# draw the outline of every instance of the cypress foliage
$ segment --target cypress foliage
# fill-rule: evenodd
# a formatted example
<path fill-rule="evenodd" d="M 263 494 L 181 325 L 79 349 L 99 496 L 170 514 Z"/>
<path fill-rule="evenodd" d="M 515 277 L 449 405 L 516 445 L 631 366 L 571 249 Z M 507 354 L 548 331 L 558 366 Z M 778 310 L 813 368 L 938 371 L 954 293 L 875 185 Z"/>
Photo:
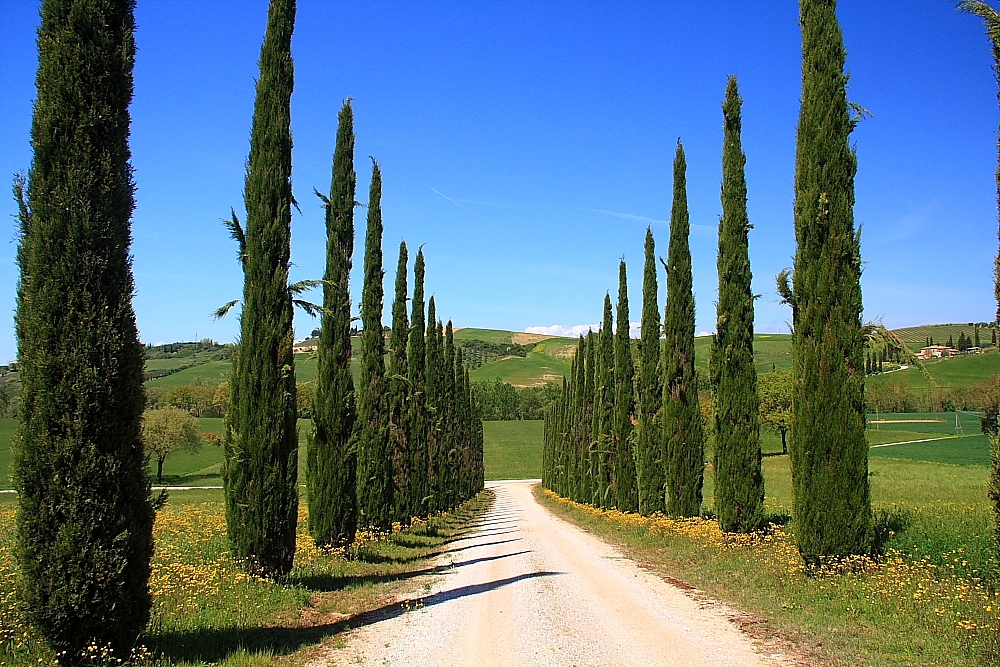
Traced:
<path fill-rule="evenodd" d="M 142 384 L 144 356 L 131 303 L 134 286 L 129 260 L 130 218 L 134 205 L 128 134 L 135 48 L 133 3 L 126 0 L 64 2 L 44 1 L 41 8 L 36 98 L 31 134 L 34 155 L 25 199 L 25 180 L 16 178 L 15 190 L 20 206 L 19 270 L 16 323 L 21 371 L 22 413 L 14 445 L 14 481 L 19 494 L 16 553 L 21 576 L 20 599 L 28 620 L 55 652 L 65 651 L 64 663 L 78 662 L 89 642 L 110 647 L 123 658 L 150 617 L 149 581 L 154 507 L 146 477 L 140 422 L 145 400 Z"/>
<path fill-rule="evenodd" d="M 764 523 L 764 486 L 761 464 L 759 409 L 756 368 L 753 357 L 753 331 L 754 309 L 747 233 L 751 228 L 747 213 L 747 191 L 744 172 L 745 158 L 741 145 L 741 104 L 736 77 L 732 75 L 728 82 L 723 110 L 724 120 L 723 173 L 721 196 L 723 213 L 719 224 L 717 332 L 713 339 L 712 355 L 713 381 L 715 392 L 715 507 L 720 526 L 726 532 L 748 532 L 759 529 Z"/>
<path fill-rule="evenodd" d="M 455 352 L 452 321 L 450 319 L 445 327 L 444 340 L 444 378 L 443 443 L 442 461 L 443 473 L 442 487 L 445 504 L 449 508 L 458 505 L 457 470 L 457 450 L 460 446 L 456 408 L 456 400 L 457 390 Z"/>
<path fill-rule="evenodd" d="M 613 466 L 613 481 L 615 489 L 615 506 L 622 511 L 633 512 L 638 511 L 638 499 L 636 483 L 635 457 L 632 448 L 632 420 L 635 406 L 634 379 L 635 368 L 631 348 L 628 298 L 625 260 L 620 261 L 616 330 L 614 342 L 614 374 L 615 388 L 613 422 L 614 457 Z"/>
<path fill-rule="evenodd" d="M 610 497 L 612 464 L 612 420 L 614 409 L 614 355 L 612 306 L 610 296 L 606 294 L 605 299 L 602 326 L 597 338 L 595 377 L 595 392 L 593 414 L 593 425 L 591 438 L 595 459 L 595 479 L 592 497 L 594 506 L 609 507 L 612 501 Z"/>
<path fill-rule="evenodd" d="M 597 341 L 597 337 L 592 330 L 587 333 L 585 341 L 585 356 L 583 410 L 580 438 L 582 454 L 580 500 L 589 503 L 593 500 L 597 464 L 592 435 L 593 431 L 593 418 L 595 394 L 595 368 Z"/>
<path fill-rule="evenodd" d="M 406 244 L 401 240 L 397 265 L 394 300 L 392 310 L 392 327 L 389 345 L 389 371 L 387 404 L 389 416 L 390 441 L 392 445 L 393 479 L 394 518 L 401 523 L 408 523 L 415 514 L 411 512 L 411 464 L 413 459 L 408 429 L 410 418 L 410 395 L 408 379 L 407 347 L 409 342 L 409 324 L 406 307 L 407 293 L 407 272 L 408 256 Z"/>
<path fill-rule="evenodd" d="M 351 307 L 349 281 L 354 245 L 354 213 L 356 178 L 353 165 L 354 147 L 353 112 L 348 99 L 340 110 L 330 194 L 326 204 L 327 255 L 323 291 L 323 309 L 318 348 L 318 369 L 314 408 L 313 428 L 308 438 L 307 465 L 310 533 L 317 545 L 327 547 L 345 546 L 353 541 L 357 526 L 356 486 L 356 457 L 349 445 L 355 420 L 354 389 L 350 367 L 351 349 Z"/>
<path fill-rule="evenodd" d="M 426 430 L 422 437 L 426 441 L 427 471 L 427 511 L 432 512 L 443 509 L 444 505 L 439 492 L 441 434 L 439 417 L 442 379 L 441 366 L 442 351 L 437 333 L 436 308 L 435 299 L 432 295 L 428 301 L 427 320 L 425 340 L 425 390 L 426 394 L 425 417 Z"/>
<path fill-rule="evenodd" d="M 695 307 L 692 289 L 691 258 L 688 239 L 690 230 L 686 191 L 686 162 L 682 144 L 678 141 L 674 165 L 674 194 L 671 217 L 668 253 L 667 292 L 664 326 L 666 340 L 663 356 L 663 384 L 661 426 L 663 434 L 663 457 L 666 462 L 667 511 L 674 516 L 698 516 L 701 510 L 704 469 L 703 427 L 695 368 L 694 330 L 695 324 Z"/>
<path fill-rule="evenodd" d="M 846 97 L 845 52 L 833 0 L 799 0 L 803 42 L 803 92 L 797 136 L 795 218 L 797 248 L 791 293 L 783 288 L 793 307 L 793 368 L 796 380 L 791 447 L 798 548 L 808 564 L 825 558 L 869 552 L 872 541 L 872 523 L 865 428 L 864 378 L 864 338 L 861 326 L 860 251 L 853 218 L 856 157 L 849 144 L 849 136 L 854 127 Z"/>
<path fill-rule="evenodd" d="M 360 524 L 380 531 L 390 529 L 393 517 L 393 493 L 392 454 L 387 419 L 384 357 L 385 351 L 382 321 L 383 299 L 383 269 L 381 245 L 383 229 L 380 205 L 381 193 L 381 174 L 377 163 L 373 160 L 368 210 L 364 265 L 364 282 L 361 309 L 363 328 L 361 339 L 361 373 L 357 393 L 357 422 L 354 434 L 354 446 L 357 453 L 357 492 Z"/>
<path fill-rule="evenodd" d="M 660 353 L 660 327 L 657 300 L 657 286 L 654 242 L 651 229 L 647 228 L 645 243 L 645 258 L 643 288 L 643 308 L 641 318 L 641 336 L 639 346 L 639 378 L 637 390 L 638 435 L 635 455 L 639 513 L 646 515 L 665 511 L 664 476 L 664 462 L 661 455 L 660 439 L 655 418 L 662 400 L 659 363 Z"/>
<path fill-rule="evenodd" d="M 425 262 L 422 249 L 418 249 L 418 253 L 414 263 L 414 284 L 411 308 L 411 326 L 408 339 L 407 362 L 408 369 L 407 376 L 412 391 L 407 431 L 410 444 L 411 461 L 410 466 L 411 472 L 409 498 L 411 515 L 418 516 L 427 513 L 428 478 L 427 427 L 425 416 L 426 399 L 425 384 L 425 344 L 424 331 L 425 327 L 424 296 Z"/>
<path fill-rule="evenodd" d="M 261 54 L 244 196 L 247 215 L 243 267 L 245 276 L 240 345 L 234 359 L 230 385 L 231 401 L 226 420 L 226 456 L 223 469 L 228 533 L 233 557 L 244 562 L 252 573 L 263 576 L 281 576 L 290 571 L 294 555 L 297 514 L 297 469 L 296 390 L 293 353 L 292 300 L 287 284 L 290 249 L 291 167 L 290 101 L 293 85 L 291 42 L 295 13 L 295 0 L 271 0 Z"/>

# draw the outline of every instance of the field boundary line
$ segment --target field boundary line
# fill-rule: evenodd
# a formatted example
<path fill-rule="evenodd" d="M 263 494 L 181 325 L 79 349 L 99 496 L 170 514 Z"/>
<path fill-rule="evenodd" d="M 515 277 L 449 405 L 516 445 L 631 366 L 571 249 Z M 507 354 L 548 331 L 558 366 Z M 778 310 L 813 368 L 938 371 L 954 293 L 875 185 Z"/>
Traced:
<path fill-rule="evenodd" d="M 909 444 L 943 440 L 948 439 L 957 439 L 961 437 L 972 437 L 970 436 L 943 436 L 945 437 L 932 438 L 899 442 L 889 443 L 874 445 L 870 445 L 869 449 L 875 448 Z"/>

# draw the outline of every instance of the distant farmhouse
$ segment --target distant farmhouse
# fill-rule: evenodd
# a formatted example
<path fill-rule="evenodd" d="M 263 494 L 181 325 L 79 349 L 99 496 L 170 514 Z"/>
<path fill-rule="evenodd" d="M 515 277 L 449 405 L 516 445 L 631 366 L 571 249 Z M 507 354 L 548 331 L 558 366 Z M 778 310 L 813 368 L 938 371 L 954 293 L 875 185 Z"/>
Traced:
<path fill-rule="evenodd" d="M 318 347 L 318 339 L 314 338 L 304 340 L 293 346 L 293 354 L 307 353 L 311 353 L 316 351 Z"/>
<path fill-rule="evenodd" d="M 950 347 L 939 345 L 933 345 L 922 348 L 916 355 L 918 359 L 924 360 L 935 358 L 949 358 L 960 354 L 967 355 L 983 353 L 983 348 L 975 346 L 969 347 L 961 352 L 957 349 Z"/>

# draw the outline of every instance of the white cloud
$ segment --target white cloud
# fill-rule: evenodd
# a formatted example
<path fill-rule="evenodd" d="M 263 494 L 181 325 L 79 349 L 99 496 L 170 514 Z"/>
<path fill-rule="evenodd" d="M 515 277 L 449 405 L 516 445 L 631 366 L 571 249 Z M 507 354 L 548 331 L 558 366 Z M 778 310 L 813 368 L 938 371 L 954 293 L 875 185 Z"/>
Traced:
<path fill-rule="evenodd" d="M 716 332 L 712 331 L 704 331 L 696 333 L 696 337 L 712 336 Z"/>
<path fill-rule="evenodd" d="M 569 326 L 561 325 L 543 326 L 527 327 L 524 332 L 528 333 L 575 338 L 581 335 L 585 335 L 590 329 L 596 332 L 600 330 L 600 324 L 583 324 Z"/>
<path fill-rule="evenodd" d="M 563 325 L 541 326 L 527 327 L 524 332 L 528 333 L 575 338 L 581 335 L 585 335 L 590 330 L 597 332 L 601 329 L 601 324 L 582 324 L 569 326 Z M 640 338 L 641 323 L 637 322 L 630 322 L 630 337 L 635 338 Z"/>

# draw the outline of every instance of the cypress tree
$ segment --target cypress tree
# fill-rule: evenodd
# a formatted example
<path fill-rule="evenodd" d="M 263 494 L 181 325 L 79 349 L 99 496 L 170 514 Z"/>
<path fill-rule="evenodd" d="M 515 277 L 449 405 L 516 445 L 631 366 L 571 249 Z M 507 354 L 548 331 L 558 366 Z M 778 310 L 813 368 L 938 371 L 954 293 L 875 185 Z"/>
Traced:
<path fill-rule="evenodd" d="M 415 515 L 411 511 L 410 481 L 412 456 L 408 431 L 410 415 L 410 396 L 408 379 L 407 349 L 409 334 L 409 324 L 406 307 L 407 293 L 407 274 L 408 254 L 405 242 L 401 241 L 397 265 L 394 300 L 392 310 L 392 327 L 389 345 L 389 391 L 387 400 L 390 424 L 390 439 L 393 449 L 393 479 L 394 519 L 405 524 Z"/>
<path fill-rule="evenodd" d="M 442 483 L 443 495 L 446 507 L 450 508 L 458 505 L 458 497 L 456 483 L 456 455 L 459 444 L 457 440 L 456 399 L 457 390 L 455 352 L 452 321 L 450 319 L 445 327 L 444 340 L 444 391 L 443 432 L 442 437 L 444 446 L 442 459 L 443 463 L 443 479 Z"/>
<path fill-rule="evenodd" d="M 638 512 L 638 498 L 636 486 L 635 456 L 632 447 L 633 418 L 635 403 L 634 375 L 635 371 L 631 348 L 629 310 L 625 260 L 620 261 L 616 330 L 614 342 L 614 377 L 615 385 L 613 423 L 614 456 L 613 467 L 613 479 L 615 490 L 615 506 L 622 512 Z"/>
<path fill-rule="evenodd" d="M 344 546 L 354 540 L 357 526 L 356 483 L 356 457 L 349 445 L 355 420 L 354 387 L 350 368 L 351 348 L 351 307 L 349 281 L 354 245 L 354 217 L 356 177 L 353 165 L 354 152 L 353 112 L 349 100 L 341 107 L 333 164 L 330 194 L 325 203 L 325 220 L 327 235 L 327 252 L 323 291 L 323 307 L 317 353 L 318 368 L 314 407 L 313 429 L 308 438 L 307 465 L 310 533 L 317 545 L 324 547 Z"/>
<path fill-rule="evenodd" d="M 635 454 L 639 513 L 646 515 L 665 511 L 665 467 L 661 452 L 660 438 L 655 418 L 662 401 L 659 361 L 660 357 L 660 328 L 657 294 L 655 247 L 651 229 L 647 228 L 645 243 L 645 257 L 643 291 L 643 306 L 641 318 L 641 335 L 639 345 L 639 380 L 637 388 L 638 435 Z"/>
<path fill-rule="evenodd" d="M 228 533 L 233 557 L 244 562 L 252 573 L 263 576 L 281 576 L 290 571 L 294 555 L 298 499 L 296 484 L 298 450 L 296 396 L 293 353 L 292 300 L 288 285 L 292 192 L 290 180 L 291 166 L 290 100 L 293 84 L 291 42 L 295 13 L 295 0 L 271 0 L 261 54 L 244 196 L 247 215 L 243 267 L 245 276 L 240 345 L 234 359 L 230 383 L 231 401 L 226 420 L 226 455 L 223 469 Z"/>
<path fill-rule="evenodd" d="M 614 355 L 612 306 L 610 295 L 605 294 L 604 309 L 601 331 L 597 334 L 597 345 L 595 357 L 595 393 L 593 413 L 593 425 L 591 437 L 595 461 L 595 478 L 593 488 L 593 505 L 600 507 L 609 507 L 610 498 L 612 462 L 611 457 L 612 420 L 614 408 Z"/>
<path fill-rule="evenodd" d="M 949 336 L 947 343 L 947 347 L 952 348 L 954 348 L 954 341 L 953 337 L 950 333 Z"/>
<path fill-rule="evenodd" d="M 592 437 L 593 429 L 593 418 L 595 395 L 595 372 L 597 337 L 591 329 L 586 336 L 585 343 L 584 395 L 580 442 L 582 452 L 581 479 L 582 483 L 580 493 L 581 502 L 593 503 L 594 484 L 596 476 L 596 456 Z"/>
<path fill-rule="evenodd" d="M 663 354 L 663 383 L 661 425 L 663 444 L 662 456 L 666 464 L 666 509 L 671 515 L 686 517 L 700 515 L 704 470 L 703 428 L 695 369 L 694 329 L 695 325 L 695 307 L 692 289 L 691 258 L 688 239 L 690 230 L 686 191 L 686 163 L 682 144 L 678 141 L 674 165 L 674 190 L 668 251 L 667 298 L 664 323 L 665 343 Z"/>
<path fill-rule="evenodd" d="M 439 492 L 440 456 L 440 401 L 442 380 L 441 375 L 441 358 L 442 354 L 437 333 L 436 308 L 435 299 L 432 295 L 428 301 L 425 341 L 425 363 L 424 367 L 426 402 L 426 418 L 424 438 L 426 445 L 427 467 L 427 512 L 433 512 L 444 508 Z"/>
<path fill-rule="evenodd" d="M 744 173 L 745 157 L 741 145 L 741 104 L 736 77 L 732 75 L 728 82 L 723 110 L 724 120 L 723 173 L 721 196 L 723 213 L 719 224 L 717 332 L 713 340 L 712 355 L 715 395 L 715 508 L 721 529 L 728 532 L 750 532 L 764 525 L 764 486 L 761 464 L 759 405 L 756 370 L 753 355 L 753 331 L 754 309 L 747 234 L 751 228 L 747 213 L 747 191 Z"/>
<path fill-rule="evenodd" d="M 21 376 L 22 412 L 14 444 L 13 478 L 19 494 L 16 555 L 21 576 L 20 598 L 28 620 L 65 663 L 76 663 L 89 643 L 110 647 L 123 658 L 148 620 L 151 602 L 148 588 L 154 513 L 139 430 L 143 408 L 143 345 L 139 342 L 131 300 L 134 288 L 129 251 L 134 188 L 128 142 L 135 47 L 133 3 L 123 0 L 64 2 L 43 1 L 38 38 L 37 94 L 30 137 L 34 153 L 29 180 L 15 179 L 20 215 L 16 325 Z"/>
<path fill-rule="evenodd" d="M 818 563 L 822 558 L 869 552 L 873 525 L 868 474 L 863 368 L 864 338 L 861 326 L 860 249 L 853 218 L 856 157 L 848 142 L 857 119 L 852 119 L 846 97 L 845 51 L 835 13 L 835 0 L 800 0 L 800 21 L 803 39 L 803 92 L 797 136 L 795 218 L 797 248 L 791 294 L 783 287 L 793 306 L 793 369 L 796 381 L 791 445 L 797 545 L 807 563 Z"/>
<path fill-rule="evenodd" d="M 574 396 L 573 458 L 574 474 L 573 492 L 571 497 L 574 501 L 582 502 L 585 495 L 586 482 L 587 432 L 586 422 L 587 402 L 587 353 L 588 349 L 587 340 L 584 336 L 580 334 L 577 351 Z"/>
<path fill-rule="evenodd" d="M 361 308 L 363 327 L 361 339 L 361 372 L 357 393 L 357 422 L 354 434 L 354 448 L 357 454 L 357 493 L 360 524 L 381 531 L 391 528 L 393 513 L 393 496 L 392 453 L 388 430 L 384 358 L 385 350 L 382 321 L 383 299 L 383 267 L 381 246 L 383 230 L 380 202 L 381 196 L 381 175 L 377 162 L 373 162 L 368 209 L 364 264 L 364 280 Z"/>
<path fill-rule="evenodd" d="M 426 400 L 425 375 L 425 344 L 424 331 L 425 327 L 424 294 L 425 262 L 422 249 L 418 249 L 418 253 L 414 263 L 414 284 L 411 308 L 411 325 L 408 339 L 407 362 L 408 370 L 407 375 L 412 393 L 411 410 L 409 415 L 407 432 L 411 445 L 410 449 L 411 457 L 410 513 L 415 516 L 427 514 L 428 476 L 427 435 L 427 425 L 425 417 Z"/>

